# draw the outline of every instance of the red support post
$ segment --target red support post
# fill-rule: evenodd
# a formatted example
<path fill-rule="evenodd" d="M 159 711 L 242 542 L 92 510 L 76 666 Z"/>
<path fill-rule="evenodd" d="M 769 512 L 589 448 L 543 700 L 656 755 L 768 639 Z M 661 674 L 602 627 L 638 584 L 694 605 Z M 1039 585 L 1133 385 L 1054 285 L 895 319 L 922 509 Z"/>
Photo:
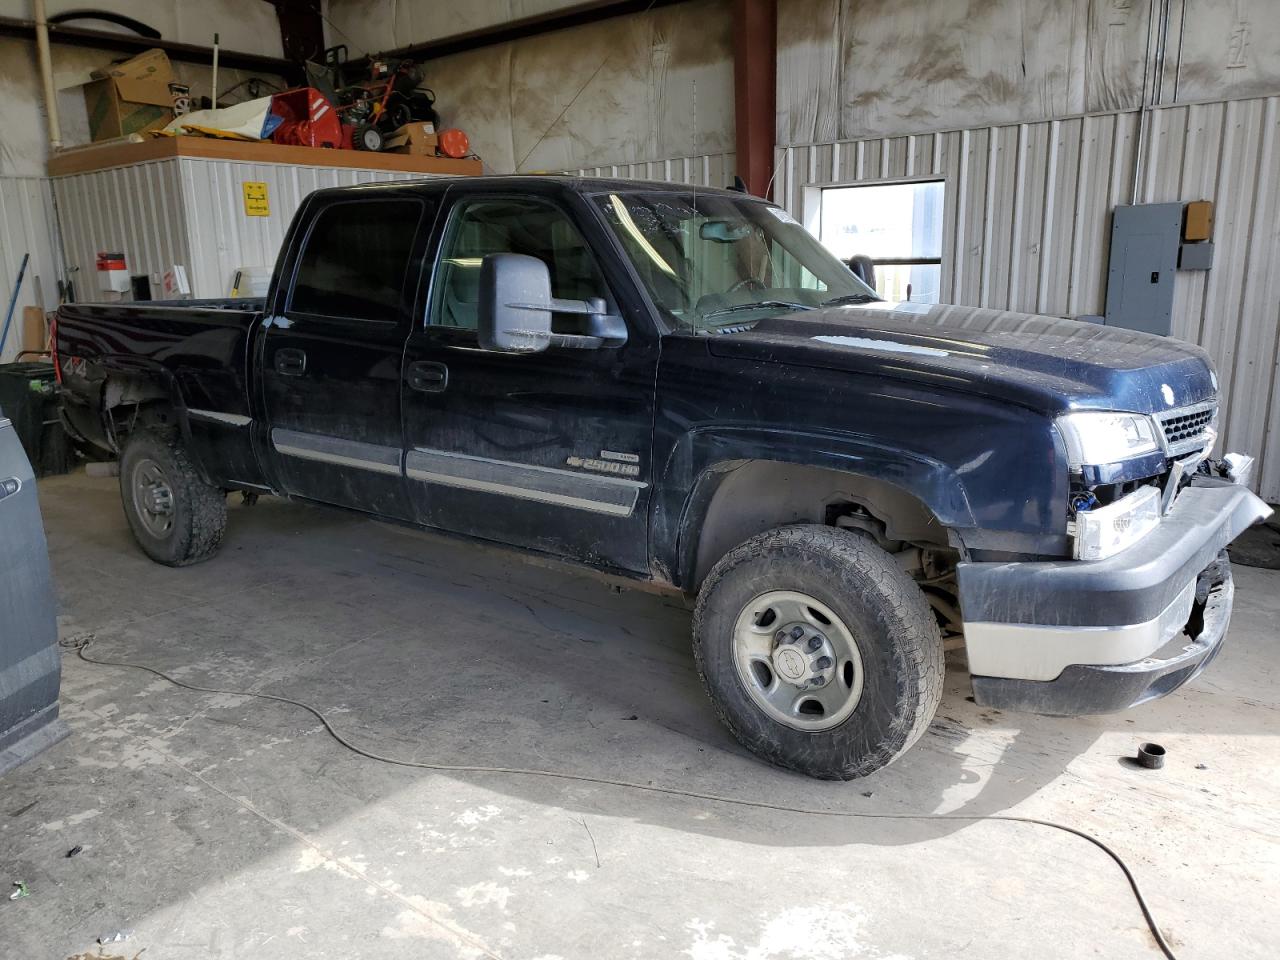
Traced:
<path fill-rule="evenodd" d="M 776 113 L 776 0 L 733 0 L 734 77 L 737 173 L 745 183 L 749 192 L 758 196 L 766 196 L 770 186 L 774 160 Z"/>

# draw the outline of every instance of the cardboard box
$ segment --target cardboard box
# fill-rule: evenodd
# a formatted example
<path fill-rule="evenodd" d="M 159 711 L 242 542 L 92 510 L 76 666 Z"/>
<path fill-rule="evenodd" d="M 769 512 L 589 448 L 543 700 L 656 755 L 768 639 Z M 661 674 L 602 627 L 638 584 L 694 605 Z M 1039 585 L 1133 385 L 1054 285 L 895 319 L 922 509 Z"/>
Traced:
<path fill-rule="evenodd" d="M 435 156 L 438 139 L 433 123 L 426 121 L 414 121 L 399 128 L 384 141 L 384 152 L 415 155 Z"/>
<path fill-rule="evenodd" d="M 23 320 L 21 346 L 23 352 L 37 352 L 42 353 L 48 351 L 48 327 L 43 309 L 37 306 L 28 306 L 23 308 Z"/>
<path fill-rule="evenodd" d="M 92 141 L 101 141 L 162 128 L 173 119 L 173 95 L 169 87 L 174 81 L 171 65 L 164 51 L 153 48 L 126 61 L 93 72 L 94 79 L 83 87 Z"/>

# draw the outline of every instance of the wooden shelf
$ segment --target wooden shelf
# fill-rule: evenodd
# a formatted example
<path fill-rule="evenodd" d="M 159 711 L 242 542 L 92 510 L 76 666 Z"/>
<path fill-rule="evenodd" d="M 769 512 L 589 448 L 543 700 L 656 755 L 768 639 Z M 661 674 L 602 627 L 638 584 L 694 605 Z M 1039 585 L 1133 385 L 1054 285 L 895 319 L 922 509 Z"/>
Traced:
<path fill-rule="evenodd" d="M 105 143 L 61 151 L 51 156 L 48 162 L 48 173 L 52 178 L 177 157 L 183 157 L 302 166 L 334 167 L 461 176 L 476 176 L 482 174 L 482 163 L 477 159 L 454 160 L 450 158 L 278 145 L 273 143 L 223 140 L 201 137 L 184 136 L 155 138 L 138 142 Z"/>

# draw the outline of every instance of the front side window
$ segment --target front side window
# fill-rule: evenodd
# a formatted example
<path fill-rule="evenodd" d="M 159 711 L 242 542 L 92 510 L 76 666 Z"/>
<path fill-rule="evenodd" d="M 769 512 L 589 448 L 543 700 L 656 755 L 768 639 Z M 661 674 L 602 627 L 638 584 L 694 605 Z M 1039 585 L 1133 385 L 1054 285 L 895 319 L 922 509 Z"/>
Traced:
<path fill-rule="evenodd" d="M 603 195 L 594 199 L 669 326 L 699 332 L 755 320 L 788 309 L 811 309 L 825 304 L 867 302 L 878 299 L 873 291 L 781 209 L 755 200 L 716 193 L 701 194 L 691 191 L 673 192 L 650 191 Z"/>
<path fill-rule="evenodd" d="M 321 210 L 308 234 L 298 265 L 288 311 L 341 319 L 394 322 L 398 319 L 406 277 L 423 204 L 416 200 L 370 200 L 336 203 Z"/>
<path fill-rule="evenodd" d="M 495 198 L 464 201 L 455 211 L 441 249 L 429 324 L 469 330 L 477 330 L 480 270 L 485 256 L 496 253 L 513 253 L 532 256 L 547 264 L 553 298 L 576 300 L 608 296 L 606 284 L 584 237 L 564 212 L 547 203 L 514 198 Z M 581 333 L 585 318 L 576 315 L 552 314 L 553 331 L 563 333 Z"/>

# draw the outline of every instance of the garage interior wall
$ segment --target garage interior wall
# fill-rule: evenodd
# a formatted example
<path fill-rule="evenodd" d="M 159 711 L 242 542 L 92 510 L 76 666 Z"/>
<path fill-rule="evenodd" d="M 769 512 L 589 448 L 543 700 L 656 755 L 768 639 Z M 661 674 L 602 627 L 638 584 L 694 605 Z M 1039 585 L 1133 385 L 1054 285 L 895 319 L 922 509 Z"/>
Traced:
<path fill-rule="evenodd" d="M 57 282 L 64 274 L 55 224 L 53 190 L 46 174 L 48 143 L 34 41 L 0 36 L 0 186 L 0 291 L 5 305 L 25 253 L 31 256 L 14 314 L 20 319 L 22 307 L 38 305 L 49 311 L 57 306 Z M 198 4 L 176 0 L 116 0 L 109 8 L 155 27 L 165 39 L 211 46 L 215 23 L 225 49 L 280 57 L 280 31 L 272 5 L 238 0 L 203 0 Z M 115 51 L 53 44 L 51 54 L 63 141 L 70 146 L 89 142 L 88 119 L 80 86 L 89 80 L 91 71 L 128 55 Z M 190 85 L 193 95 L 210 95 L 211 67 L 174 61 L 172 65 L 177 80 Z M 29 21 L 34 16 L 30 0 L 0 0 L 0 16 Z M 222 67 L 218 84 L 224 91 L 252 74 Z M 48 15 L 87 7 L 72 0 L 47 0 Z M 12 329 L 0 360 L 12 361 L 20 348 L 20 338 Z M 102 21 L 83 21 L 78 24 L 99 29 L 120 29 Z"/>
<path fill-rule="evenodd" d="M 1149 104 L 1244 98 L 1280 93 L 1280 5 L 1271 0 L 948 0 L 778 0 L 778 144 L 783 146 L 1033 121 L 1140 107 L 1145 91 Z"/>
<path fill-rule="evenodd" d="M 728 185 L 719 172 L 732 165 L 734 126 L 731 0 L 693 0 L 685 3 L 441 57 L 425 64 L 426 84 L 435 91 L 443 124 L 462 126 L 489 173 L 564 171 L 651 162 L 673 161 L 672 170 L 717 170 L 716 186 Z M 329 42 L 346 42 L 354 52 L 385 50 L 573 5 L 477 0 L 441 19 L 439 3 L 429 0 L 329 0 Z"/>

